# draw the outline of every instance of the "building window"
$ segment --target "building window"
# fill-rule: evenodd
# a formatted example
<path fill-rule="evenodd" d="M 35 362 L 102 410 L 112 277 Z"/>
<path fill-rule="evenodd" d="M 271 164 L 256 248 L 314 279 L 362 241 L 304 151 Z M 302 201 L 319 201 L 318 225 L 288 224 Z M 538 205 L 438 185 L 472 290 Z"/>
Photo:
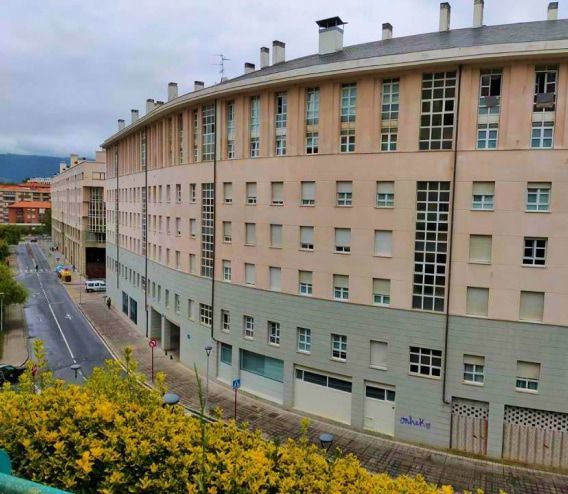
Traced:
<path fill-rule="evenodd" d="M 249 154 L 250 158 L 255 158 L 259 157 L 260 153 L 260 96 L 254 96 L 250 98 L 250 122 L 249 129 L 250 133 L 249 150 Z"/>
<path fill-rule="evenodd" d="M 314 227 L 310 226 L 300 226 L 300 248 L 304 250 L 310 250 L 310 251 L 314 250 Z"/>
<path fill-rule="evenodd" d="M 315 182 L 307 181 L 301 183 L 301 206 L 311 206 L 315 205 Z"/>
<path fill-rule="evenodd" d="M 440 377 L 441 373 L 442 357 L 442 351 L 418 347 L 410 347 L 410 374 L 432 377 Z"/>
<path fill-rule="evenodd" d="M 243 319 L 243 333 L 245 338 L 248 338 L 253 339 L 254 337 L 254 318 L 251 316 L 245 315 Z"/>
<path fill-rule="evenodd" d="M 397 145 L 398 129 L 394 127 L 383 127 L 381 130 L 381 151 L 396 151 Z"/>
<path fill-rule="evenodd" d="M 496 149 L 498 140 L 498 123 L 484 123 L 482 124 L 478 124 L 477 135 L 477 149 Z"/>
<path fill-rule="evenodd" d="M 380 230 L 375 230 L 374 235 L 374 255 L 382 257 L 392 257 L 392 231 Z"/>
<path fill-rule="evenodd" d="M 194 254 L 189 254 L 189 269 L 191 274 L 196 274 L 197 272 L 197 264 L 196 255 Z"/>
<path fill-rule="evenodd" d="M 397 141 L 399 105 L 399 100 L 400 86 L 399 79 L 387 79 L 382 82 L 381 107 L 381 142 L 380 147 L 381 151 L 395 151 L 397 148 Z"/>
<path fill-rule="evenodd" d="M 256 244 L 256 224 L 254 223 L 245 223 L 245 245 L 247 245 L 252 246 Z"/>
<path fill-rule="evenodd" d="M 335 228 L 335 253 L 350 253 L 351 251 L 350 245 L 351 237 L 351 230 L 348 228 Z"/>
<path fill-rule="evenodd" d="M 448 217 L 450 193 L 449 188 L 449 182 L 417 182 L 417 216 L 414 261 L 414 276 L 412 305 L 413 309 L 430 310 L 444 312 L 446 278 Z"/>
<path fill-rule="evenodd" d="M 245 263 L 245 284 L 253 286 L 255 285 L 255 264 Z"/>
<path fill-rule="evenodd" d="M 355 132 L 356 106 L 357 88 L 356 84 L 343 84 L 341 88 L 341 97 L 340 120 L 341 129 L 340 130 L 340 152 L 345 153 L 355 152 Z"/>
<path fill-rule="evenodd" d="M 221 342 L 220 347 L 220 362 L 227 365 L 232 366 L 232 346 Z"/>
<path fill-rule="evenodd" d="M 350 153 L 355 151 L 355 129 L 342 129 L 340 135 L 340 152 L 345 153 Z"/>
<path fill-rule="evenodd" d="M 296 379 L 305 381 L 309 383 L 318 385 L 323 387 L 327 387 L 349 393 L 352 393 L 352 383 L 348 381 L 321 374 L 300 369 L 296 369 Z"/>
<path fill-rule="evenodd" d="M 544 266 L 546 262 L 546 258 L 547 238 L 524 238 L 524 246 L 523 265 L 529 265 Z"/>
<path fill-rule="evenodd" d="M 189 223 L 190 235 L 192 238 L 196 238 L 197 236 L 197 220 L 194 218 L 190 218 Z"/>
<path fill-rule="evenodd" d="M 175 185 L 176 191 L 176 201 L 179 205 L 182 201 L 182 193 L 181 184 L 177 184 Z"/>
<path fill-rule="evenodd" d="M 298 327 L 297 330 L 297 351 L 304 353 L 311 353 L 311 331 L 310 329 Z"/>
<path fill-rule="evenodd" d="M 419 150 L 431 150 L 452 149 L 453 145 L 456 81 L 456 71 L 423 74 L 422 81 L 422 105 L 419 142 Z"/>
<path fill-rule="evenodd" d="M 379 208 L 394 208 L 394 182 L 390 181 L 382 181 L 377 183 L 377 187 L 376 206 Z"/>
<path fill-rule="evenodd" d="M 376 341 L 370 340 L 370 367 L 377 368 L 385 370 L 387 367 L 387 352 L 388 346 L 387 342 L 380 341 Z"/>
<path fill-rule="evenodd" d="M 212 319 L 213 315 L 212 312 L 212 308 L 211 306 L 206 304 L 200 303 L 200 322 L 202 325 L 210 327 L 212 323 Z"/>
<path fill-rule="evenodd" d="M 490 264 L 492 255 L 492 235 L 470 235 L 469 244 L 469 263 L 486 264 Z"/>
<path fill-rule="evenodd" d="M 282 205 L 284 204 L 283 193 L 283 182 L 271 182 L 271 204 L 274 205 Z"/>
<path fill-rule="evenodd" d="M 312 271 L 299 271 L 299 291 L 300 295 L 308 296 L 312 296 Z"/>
<path fill-rule="evenodd" d="M 174 309 L 176 314 L 180 314 L 181 308 L 180 300 L 180 296 L 178 294 L 174 294 Z"/>
<path fill-rule="evenodd" d="M 201 234 L 201 275 L 205 277 L 211 278 L 213 274 L 214 266 L 213 252 L 214 248 L 214 203 L 215 199 L 214 194 L 214 185 L 211 183 L 204 183 L 202 186 L 202 211 Z"/>
<path fill-rule="evenodd" d="M 390 305 L 390 280 L 386 279 L 381 279 L 373 278 L 373 303 L 376 305 L 382 305 L 386 306 Z"/>
<path fill-rule="evenodd" d="M 193 300 L 189 299 L 187 301 L 187 316 L 189 320 L 195 320 L 195 304 Z"/>
<path fill-rule="evenodd" d="M 541 65 L 535 67 L 535 86 L 534 103 L 533 112 L 539 112 L 554 111 L 555 107 L 558 75 L 558 65 Z"/>
<path fill-rule="evenodd" d="M 281 92 L 276 95 L 275 130 L 275 152 L 276 156 L 284 156 L 286 153 L 286 143 L 287 121 L 287 92 Z"/>
<path fill-rule="evenodd" d="M 472 209 L 477 210 L 493 210 L 494 206 L 494 200 L 495 182 L 472 182 Z"/>
<path fill-rule="evenodd" d="M 551 183 L 528 183 L 527 188 L 527 211 L 535 212 L 550 211 L 550 201 Z"/>
<path fill-rule="evenodd" d="M 240 369 L 244 371 L 259 375 L 264 378 L 273 380 L 282 383 L 284 379 L 284 364 L 282 360 L 277 359 L 244 350 L 241 350 Z"/>
<path fill-rule="evenodd" d="M 195 183 L 191 183 L 190 185 L 189 183 L 189 197 L 190 203 L 196 203 L 196 197 L 197 187 Z"/>
<path fill-rule="evenodd" d="M 172 186 L 168 185 L 166 187 L 166 203 L 170 203 L 171 201 L 171 187 Z"/>
<path fill-rule="evenodd" d="M 336 184 L 336 205 L 342 207 L 348 207 L 352 206 L 352 182 L 348 181 L 337 181 Z"/>
<path fill-rule="evenodd" d="M 221 327 L 224 332 L 230 332 L 230 312 L 226 310 L 221 310 L 221 322 L 222 326 Z"/>
<path fill-rule="evenodd" d="M 554 122 L 547 121 L 545 122 L 532 122 L 531 145 L 532 148 L 552 148 L 553 146 Z"/>
<path fill-rule="evenodd" d="M 232 241 L 232 223 L 227 221 L 223 221 L 222 226 L 223 224 L 223 242 L 226 243 L 231 243 Z"/>
<path fill-rule="evenodd" d="M 193 125 L 193 158 L 195 164 L 199 161 L 199 112 L 196 108 L 192 113 Z"/>
<path fill-rule="evenodd" d="M 175 261 L 176 269 L 179 270 L 181 269 L 181 252 L 176 250 L 175 253 Z"/>
<path fill-rule="evenodd" d="M 232 276 L 231 261 L 229 260 L 224 260 L 222 261 L 223 271 L 223 280 L 229 282 L 231 282 Z"/>
<path fill-rule="evenodd" d="M 305 95 L 305 111 L 306 133 L 306 154 L 317 154 L 319 151 L 319 136 L 318 132 L 319 118 L 319 88 L 307 88 Z"/>
<path fill-rule="evenodd" d="M 521 291 L 520 296 L 520 304 L 519 319 L 524 320 L 538 322 L 543 321 L 544 303 L 544 292 Z"/>
<path fill-rule="evenodd" d="M 269 267 L 269 285 L 270 289 L 276 291 L 280 291 L 281 289 L 281 268 L 279 267 Z"/>
<path fill-rule="evenodd" d="M 463 379 L 464 383 L 480 385 L 483 385 L 484 381 L 484 369 L 485 359 L 483 356 L 479 356 L 469 355 L 465 354 L 463 362 Z"/>
<path fill-rule="evenodd" d="M 249 205 L 256 205 L 257 203 L 257 186 L 256 182 L 247 182 L 246 185 L 246 204 Z"/>
<path fill-rule="evenodd" d="M 273 248 L 282 248 L 282 225 L 271 224 L 270 227 L 270 246 Z"/>
<path fill-rule="evenodd" d="M 349 298 L 349 276 L 345 275 L 339 275 L 333 274 L 333 294 L 335 300 L 343 301 L 347 301 Z"/>
<path fill-rule="evenodd" d="M 268 321 L 268 342 L 270 345 L 279 346 L 280 344 L 280 323 L 278 322 Z"/>
<path fill-rule="evenodd" d="M 333 359 L 345 361 L 347 358 L 347 336 L 343 335 L 331 334 L 331 355 Z"/>
<path fill-rule="evenodd" d="M 235 105 L 234 101 L 229 101 L 231 102 L 227 102 L 226 109 L 226 114 L 227 120 L 226 124 L 227 146 L 227 159 L 235 159 Z"/>
<path fill-rule="evenodd" d="M 232 204 L 233 200 L 233 191 L 232 182 L 224 182 L 223 185 L 223 196 L 224 204 Z"/>
<path fill-rule="evenodd" d="M 532 392 L 538 392 L 538 387 L 540 375 L 540 364 L 538 363 L 522 361 L 517 361 L 516 383 L 515 387 L 517 391 Z"/>
<path fill-rule="evenodd" d="M 489 288 L 471 287 L 467 287 L 466 312 L 469 315 L 481 316 L 486 317 L 488 314 Z"/>

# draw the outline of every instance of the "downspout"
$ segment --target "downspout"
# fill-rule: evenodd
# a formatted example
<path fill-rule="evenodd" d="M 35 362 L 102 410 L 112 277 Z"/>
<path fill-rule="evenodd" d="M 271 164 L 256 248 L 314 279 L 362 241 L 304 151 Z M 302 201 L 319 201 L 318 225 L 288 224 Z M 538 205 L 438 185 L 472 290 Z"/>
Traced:
<path fill-rule="evenodd" d="M 144 135 L 144 155 L 145 159 L 144 166 L 144 175 L 145 181 L 144 186 L 145 190 L 144 195 L 145 202 L 144 207 L 144 227 L 145 229 L 144 236 L 145 268 L 144 300 L 145 302 L 145 323 L 146 337 L 149 338 L 149 321 L 148 298 L 148 291 L 149 287 L 148 278 L 148 148 L 147 144 L 148 140 L 147 126 L 143 128 Z"/>
<path fill-rule="evenodd" d="M 119 245 L 120 241 L 119 232 L 119 204 L 120 200 L 119 185 L 119 157 L 118 144 L 116 144 L 114 153 L 115 161 L 116 182 L 115 201 L 115 222 L 116 240 L 115 238 L 116 246 L 116 257 L 117 267 L 116 282 L 117 290 L 119 290 L 120 269 L 119 254 Z"/>
<path fill-rule="evenodd" d="M 458 85 L 456 97 L 457 101 L 455 133 L 455 142 L 453 156 L 453 162 L 452 179 L 450 189 L 451 196 L 450 205 L 450 219 L 448 261 L 448 270 L 447 297 L 445 315 L 444 340 L 443 365 L 442 399 L 443 403 L 448 405 L 452 402 L 446 398 L 447 383 L 447 361 L 449 334 L 450 303 L 451 301 L 451 283 L 452 265 L 453 243 L 454 220 L 455 202 L 455 195 L 458 158 L 460 105 L 461 103 L 462 63 L 458 68 Z"/>
<path fill-rule="evenodd" d="M 211 288 L 211 304 L 212 314 L 210 335 L 212 342 L 216 343 L 214 336 L 215 312 L 215 276 L 216 254 L 216 219 L 217 189 L 217 149 L 218 151 L 217 142 L 218 131 L 217 112 L 217 98 L 214 101 L 214 113 L 215 117 L 214 124 L 214 144 L 213 177 L 213 229 L 212 227 L 213 237 L 212 241 L 213 247 L 212 256 L 213 262 Z"/>

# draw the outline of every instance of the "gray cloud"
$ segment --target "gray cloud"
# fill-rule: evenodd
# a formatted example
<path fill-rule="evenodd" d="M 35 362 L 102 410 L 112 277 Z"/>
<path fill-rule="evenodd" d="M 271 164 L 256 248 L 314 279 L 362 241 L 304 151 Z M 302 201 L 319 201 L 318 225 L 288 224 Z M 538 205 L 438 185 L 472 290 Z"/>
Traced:
<path fill-rule="evenodd" d="M 194 80 L 203 80 L 209 85 L 219 80 L 214 54 L 223 53 L 232 60 L 226 63 L 226 72 L 229 77 L 241 74 L 246 60 L 258 64 L 259 46 L 270 46 L 274 38 L 286 42 L 287 59 L 302 56 L 317 51 L 316 19 L 338 15 L 348 22 L 345 33 L 345 45 L 380 39 L 380 27 L 383 22 L 392 22 L 395 37 L 437 30 L 439 0 L 332 0 L 292 1 L 287 4 L 253 0 L 2 0 L 0 23 L 0 152 L 31 153 L 64 156 L 72 152 L 91 156 L 99 144 L 115 131 L 117 117 L 128 121 L 131 107 L 143 111 L 146 98 L 165 99 L 168 81 L 178 81 L 181 93 L 191 90 Z M 545 19 L 548 0 L 486 0 L 485 23 L 489 25 Z M 452 29 L 471 25 L 473 0 L 452 0 Z"/>

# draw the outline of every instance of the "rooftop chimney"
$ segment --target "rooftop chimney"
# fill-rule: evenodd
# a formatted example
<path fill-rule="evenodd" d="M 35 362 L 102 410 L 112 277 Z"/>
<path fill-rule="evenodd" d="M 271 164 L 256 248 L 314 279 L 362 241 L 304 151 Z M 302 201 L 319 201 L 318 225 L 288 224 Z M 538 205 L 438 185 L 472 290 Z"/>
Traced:
<path fill-rule="evenodd" d="M 449 31 L 450 29 L 451 6 L 448 2 L 444 2 L 440 4 L 440 9 L 439 30 L 440 32 Z"/>
<path fill-rule="evenodd" d="M 323 19 L 315 22 L 319 28 L 319 54 L 323 55 L 343 50 L 343 33 L 344 31 L 343 27 L 346 23 L 342 21 L 340 17 L 336 16 L 331 18 Z"/>
<path fill-rule="evenodd" d="M 269 52 L 269 48 L 267 47 L 261 47 L 260 50 L 260 67 L 261 69 L 269 66 L 270 64 Z"/>
<path fill-rule="evenodd" d="M 194 81 L 194 91 L 200 90 L 204 88 L 204 82 L 202 81 Z"/>
<path fill-rule="evenodd" d="M 178 87 L 177 83 L 171 81 L 168 85 L 168 101 L 170 101 L 178 97 Z"/>
<path fill-rule="evenodd" d="M 124 119 L 118 119 L 118 131 L 120 131 L 124 129 L 125 127 L 125 123 Z"/>
<path fill-rule="evenodd" d="M 382 26 L 382 40 L 385 40 L 393 38 L 392 37 L 393 32 L 393 28 L 391 24 L 389 23 L 383 23 Z"/>
<path fill-rule="evenodd" d="M 274 65 L 280 63 L 285 62 L 285 43 L 277 40 L 274 40 L 272 45 L 273 49 L 272 58 L 272 64 Z"/>
<path fill-rule="evenodd" d="M 227 82 L 229 80 L 227 76 L 222 76 L 220 82 L 223 83 Z"/>
<path fill-rule="evenodd" d="M 162 106 L 165 103 L 162 101 L 156 101 L 155 106 L 156 107 Z"/>
<path fill-rule="evenodd" d="M 70 157 L 70 167 L 71 167 L 75 166 L 78 162 L 78 155 L 76 154 L 71 154 Z"/>
<path fill-rule="evenodd" d="M 247 62 L 244 65 L 244 70 L 245 74 L 247 74 L 255 71 L 255 64 Z"/>
<path fill-rule="evenodd" d="M 155 106 L 154 99 L 147 99 L 146 102 L 146 114 L 148 114 L 153 110 Z"/>
<path fill-rule="evenodd" d="M 483 24 L 483 16 L 484 4 L 484 0 L 474 0 L 473 28 L 481 27 Z"/>
<path fill-rule="evenodd" d="M 139 117 L 139 111 L 136 109 L 131 109 L 131 123 L 133 123 L 137 121 Z"/>
<path fill-rule="evenodd" d="M 557 20 L 558 18 L 558 2 L 550 2 L 548 6 L 547 13 L 547 20 Z"/>

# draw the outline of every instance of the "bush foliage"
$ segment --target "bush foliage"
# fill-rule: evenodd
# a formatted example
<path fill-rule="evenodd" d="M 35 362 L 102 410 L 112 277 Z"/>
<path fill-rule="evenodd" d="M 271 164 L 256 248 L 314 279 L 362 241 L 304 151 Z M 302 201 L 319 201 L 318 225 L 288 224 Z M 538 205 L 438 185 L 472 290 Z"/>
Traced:
<path fill-rule="evenodd" d="M 39 371 L 34 377 L 30 371 L 23 376 L 18 390 L 6 386 L 0 394 L 0 445 L 12 456 L 16 475 L 78 493 L 271 493 L 379 493 L 448 494 L 454 491 L 450 487 L 436 488 L 420 478 L 401 477 L 393 479 L 386 475 L 370 473 L 362 467 L 353 455 L 328 458 L 317 446 L 308 444 L 305 433 L 299 441 L 289 440 L 281 444 L 264 440 L 259 433 L 238 426 L 232 421 L 221 421 L 209 424 L 187 415 L 180 406 L 164 408 L 161 397 L 165 390 L 163 375 L 158 376 L 157 390 L 141 389 L 130 352 L 126 351 L 127 373 L 115 362 L 108 362 L 104 369 L 96 369 L 83 386 L 65 384 L 52 378 L 46 367 L 41 344 L 36 342 L 36 351 L 39 357 Z"/>

